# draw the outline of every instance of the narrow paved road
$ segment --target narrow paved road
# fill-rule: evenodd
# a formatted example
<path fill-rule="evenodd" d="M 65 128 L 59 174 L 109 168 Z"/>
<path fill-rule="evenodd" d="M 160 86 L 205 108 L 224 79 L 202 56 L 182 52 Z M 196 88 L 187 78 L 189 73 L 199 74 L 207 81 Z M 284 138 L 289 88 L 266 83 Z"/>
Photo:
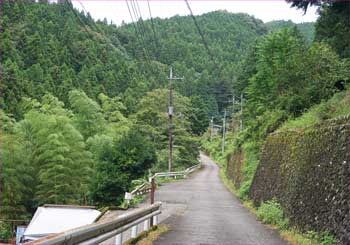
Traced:
<path fill-rule="evenodd" d="M 257 221 L 256 217 L 243 207 L 239 200 L 228 191 L 220 179 L 218 166 L 208 157 L 201 155 L 203 168 L 184 181 L 169 183 L 163 186 L 156 191 L 156 201 L 163 201 L 163 208 L 166 213 L 171 213 L 162 223 L 169 224 L 170 228 L 168 232 L 161 235 L 155 243 L 158 244 L 214 244 L 288 244 L 282 240 L 276 231 L 269 228 Z M 175 209 L 172 207 L 177 207 L 175 212 L 167 212 L 167 209 Z"/>

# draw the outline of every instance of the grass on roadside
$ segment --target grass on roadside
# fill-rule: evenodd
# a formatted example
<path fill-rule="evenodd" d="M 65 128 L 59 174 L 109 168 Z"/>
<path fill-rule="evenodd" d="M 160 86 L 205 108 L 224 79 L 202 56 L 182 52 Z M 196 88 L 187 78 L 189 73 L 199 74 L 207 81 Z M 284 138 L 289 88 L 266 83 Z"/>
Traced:
<path fill-rule="evenodd" d="M 167 232 L 169 229 L 167 225 L 161 224 L 160 225 L 154 226 L 149 230 L 147 231 L 142 232 L 135 238 L 130 239 L 124 243 L 125 245 L 140 244 L 145 245 L 149 245 L 153 244 L 154 240 L 155 242 L 159 236 L 163 233 Z"/>
<path fill-rule="evenodd" d="M 334 237 L 327 232 L 319 233 L 313 231 L 309 231 L 305 233 L 303 233 L 294 228 L 289 227 L 289 220 L 285 217 L 282 209 L 279 203 L 274 199 L 261 204 L 259 208 L 256 208 L 254 204 L 251 200 L 246 199 L 242 200 L 240 199 L 245 207 L 252 213 L 256 215 L 262 222 L 268 225 L 272 228 L 278 230 L 282 238 L 292 244 L 312 245 L 313 244 L 337 244 L 338 242 Z M 223 182 L 230 192 L 239 198 L 239 191 L 235 187 L 233 183 L 227 176 L 224 168 L 220 168 L 220 176 Z"/>

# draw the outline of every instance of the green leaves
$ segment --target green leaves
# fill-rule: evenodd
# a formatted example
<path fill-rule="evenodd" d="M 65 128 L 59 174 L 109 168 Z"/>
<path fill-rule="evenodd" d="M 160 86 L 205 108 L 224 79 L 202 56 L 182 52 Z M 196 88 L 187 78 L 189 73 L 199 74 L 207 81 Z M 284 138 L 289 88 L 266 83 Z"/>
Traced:
<path fill-rule="evenodd" d="M 289 222 L 287 218 L 286 219 L 283 210 L 281 206 L 277 201 L 275 198 L 271 200 L 263 203 L 262 203 L 258 209 L 256 214 L 263 222 L 267 224 L 276 225 L 279 229 L 283 229 L 287 228 Z"/>
<path fill-rule="evenodd" d="M 145 136 L 149 138 L 157 150 L 158 160 L 154 168 L 155 171 L 164 171 L 166 168 L 167 157 L 168 139 L 168 117 L 167 113 L 168 109 L 168 97 L 169 91 L 159 89 L 148 93 L 140 100 L 138 112 L 134 115 L 136 123 Z M 194 116 L 195 118 L 194 110 L 189 99 L 175 92 L 174 95 L 174 109 L 173 125 L 174 145 L 176 146 L 174 149 L 174 167 L 183 169 L 185 167 L 193 165 L 197 162 L 198 150 L 199 145 L 195 136 L 194 135 Z"/>
<path fill-rule="evenodd" d="M 69 94 L 69 101 L 75 116 L 74 120 L 80 132 L 84 135 L 85 139 L 94 135 L 99 132 L 103 130 L 105 126 L 105 123 L 100 105 L 96 102 L 88 97 L 84 92 L 76 90 L 72 90 Z"/>

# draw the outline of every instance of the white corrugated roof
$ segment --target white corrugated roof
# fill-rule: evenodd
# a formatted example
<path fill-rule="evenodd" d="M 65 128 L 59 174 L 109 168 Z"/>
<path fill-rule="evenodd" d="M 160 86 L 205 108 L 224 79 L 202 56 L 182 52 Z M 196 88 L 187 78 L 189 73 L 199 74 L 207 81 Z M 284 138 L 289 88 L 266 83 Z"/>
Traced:
<path fill-rule="evenodd" d="M 33 217 L 26 230 L 24 234 L 24 239 L 34 240 L 39 238 L 53 234 L 59 233 L 64 231 L 85 225 L 93 223 L 95 219 L 99 216 L 101 212 L 97 210 L 89 208 L 82 207 L 82 208 L 77 207 L 63 206 L 44 206 L 38 208 Z"/>

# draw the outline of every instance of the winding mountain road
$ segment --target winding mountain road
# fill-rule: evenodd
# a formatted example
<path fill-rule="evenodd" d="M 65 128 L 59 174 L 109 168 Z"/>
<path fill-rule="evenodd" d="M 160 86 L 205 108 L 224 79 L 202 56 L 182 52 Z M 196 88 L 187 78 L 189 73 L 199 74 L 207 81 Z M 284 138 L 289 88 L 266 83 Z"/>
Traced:
<path fill-rule="evenodd" d="M 203 167 L 186 180 L 166 184 L 157 189 L 156 194 L 156 201 L 161 201 L 163 204 L 163 214 L 168 216 L 162 218 L 164 224 L 168 224 L 170 228 L 168 232 L 161 234 L 155 244 L 162 244 L 244 244 L 288 244 L 280 238 L 278 232 L 260 223 L 253 214 L 243 207 L 239 200 L 229 192 L 220 179 L 218 166 L 207 156 L 201 155 Z"/>

